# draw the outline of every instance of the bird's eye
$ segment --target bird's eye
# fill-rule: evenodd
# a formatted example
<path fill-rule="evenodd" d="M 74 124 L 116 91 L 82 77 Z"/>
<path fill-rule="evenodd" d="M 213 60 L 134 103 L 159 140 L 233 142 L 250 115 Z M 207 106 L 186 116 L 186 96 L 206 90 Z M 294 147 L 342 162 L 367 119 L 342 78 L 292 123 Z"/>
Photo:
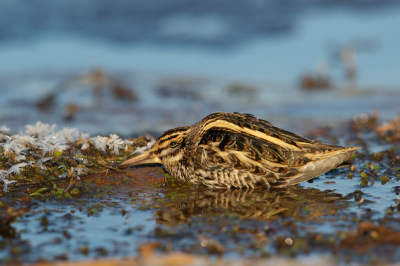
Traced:
<path fill-rule="evenodd" d="M 176 146 L 178 144 L 175 142 L 171 142 L 170 145 L 172 147 Z"/>

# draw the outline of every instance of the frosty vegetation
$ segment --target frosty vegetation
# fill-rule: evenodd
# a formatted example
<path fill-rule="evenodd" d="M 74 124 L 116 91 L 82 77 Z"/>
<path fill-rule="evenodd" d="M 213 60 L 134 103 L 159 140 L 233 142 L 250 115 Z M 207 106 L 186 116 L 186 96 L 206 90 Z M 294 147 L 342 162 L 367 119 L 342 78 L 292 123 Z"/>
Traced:
<path fill-rule="evenodd" d="M 64 127 L 62 130 L 56 131 L 56 125 L 46 124 L 38 121 L 35 125 L 27 125 L 26 130 L 14 135 L 8 135 L 10 129 L 4 125 L 0 127 L 0 155 L 3 162 L 0 166 L 0 181 L 2 181 L 4 190 L 7 191 L 10 184 L 18 182 L 12 177 L 19 176 L 18 181 L 22 179 L 21 172 L 27 167 L 34 167 L 46 171 L 49 167 L 44 164 L 54 158 L 62 155 L 64 151 L 71 149 L 73 145 L 75 149 L 82 150 L 86 150 L 90 148 L 113 155 L 119 155 L 121 151 L 128 152 L 128 148 L 134 151 L 130 154 L 142 153 L 153 145 L 155 142 L 149 142 L 146 147 L 132 148 L 133 141 L 121 139 L 117 134 L 111 134 L 107 137 L 101 136 L 92 137 L 87 133 L 80 132 L 75 128 Z M 58 175 L 58 178 L 63 178 L 68 176 L 68 172 L 65 165 L 60 165 L 57 169 L 65 168 L 62 174 Z M 73 169 L 77 175 L 85 173 L 87 167 L 77 167 Z M 82 166 L 88 161 L 82 160 Z"/>

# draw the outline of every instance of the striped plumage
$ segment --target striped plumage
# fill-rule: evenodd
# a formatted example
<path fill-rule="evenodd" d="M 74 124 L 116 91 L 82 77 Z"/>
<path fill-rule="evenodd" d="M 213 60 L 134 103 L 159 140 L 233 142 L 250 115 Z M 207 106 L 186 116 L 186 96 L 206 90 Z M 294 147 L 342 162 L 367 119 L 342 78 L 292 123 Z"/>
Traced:
<path fill-rule="evenodd" d="M 357 147 L 343 147 L 321 143 L 284 130 L 274 126 L 268 122 L 247 114 L 217 112 L 209 115 L 199 122 L 191 126 L 172 129 L 163 133 L 152 148 L 144 154 L 132 158 L 120 164 L 119 168 L 152 163 L 160 163 L 173 176 L 178 179 L 215 188 L 252 188 L 258 186 L 273 186 L 282 187 L 294 185 L 318 176 L 342 164 L 353 154 Z"/>

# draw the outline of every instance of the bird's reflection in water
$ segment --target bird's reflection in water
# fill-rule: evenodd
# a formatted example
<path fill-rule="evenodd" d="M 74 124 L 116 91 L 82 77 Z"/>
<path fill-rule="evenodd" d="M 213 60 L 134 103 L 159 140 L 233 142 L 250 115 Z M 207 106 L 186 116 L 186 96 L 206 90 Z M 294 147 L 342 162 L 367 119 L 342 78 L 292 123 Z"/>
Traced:
<path fill-rule="evenodd" d="M 166 193 L 161 209 L 156 211 L 155 216 L 158 223 L 166 225 L 174 225 L 189 222 L 192 217 L 201 216 L 215 217 L 221 215 L 236 216 L 242 218 L 253 218 L 261 220 L 269 220 L 280 216 L 291 217 L 302 220 L 311 218 L 313 219 L 323 215 L 333 214 L 347 205 L 339 203 L 343 195 L 329 191 L 323 191 L 316 189 L 295 186 L 293 187 L 271 190 L 259 189 L 241 190 L 243 189 L 231 190 L 195 190 L 184 193 Z"/>

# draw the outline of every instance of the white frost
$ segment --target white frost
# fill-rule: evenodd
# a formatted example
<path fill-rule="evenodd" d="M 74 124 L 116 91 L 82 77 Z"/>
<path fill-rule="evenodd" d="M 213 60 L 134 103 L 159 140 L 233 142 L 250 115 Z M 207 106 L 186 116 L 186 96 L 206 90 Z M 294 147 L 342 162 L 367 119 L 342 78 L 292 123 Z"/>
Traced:
<path fill-rule="evenodd" d="M 61 131 L 57 132 L 57 134 L 65 138 L 69 143 L 73 143 L 79 140 L 85 139 L 89 138 L 90 135 L 87 133 L 83 133 L 79 131 L 75 128 L 64 127 Z"/>
<path fill-rule="evenodd" d="M 36 163 L 42 170 L 46 170 L 47 168 L 43 163 L 50 160 L 54 158 L 55 157 L 44 157 L 40 158 L 40 159 L 36 161 Z M 43 157 L 44 155 L 46 153 L 43 153 Z"/>
<path fill-rule="evenodd" d="M 19 175 L 22 169 L 28 165 L 33 166 L 35 164 L 43 170 L 48 169 L 44 163 L 54 158 L 53 156 L 45 157 L 49 154 L 53 155 L 55 151 L 63 151 L 71 147 L 68 145 L 80 140 L 87 140 L 82 143 L 81 148 L 83 150 L 90 148 L 89 134 L 78 131 L 78 129 L 66 127 L 59 131 L 55 131 L 57 125 L 38 122 L 34 125 L 26 125 L 26 130 L 16 135 L 9 136 L 5 134 L 11 129 L 4 125 L 0 127 L 0 153 L 4 153 L 7 157 L 13 154 L 14 161 L 18 163 L 12 166 L 7 170 L 0 170 L 0 181 L 3 182 L 5 192 L 8 188 L 8 185 L 17 181 L 9 180 L 12 174 Z M 93 143 L 95 148 L 104 152 L 109 149 L 112 154 L 119 155 L 119 149 L 128 150 L 128 147 L 133 144 L 133 141 L 123 140 L 116 134 L 110 134 L 109 137 L 98 136 L 90 139 Z M 136 152 L 143 152 L 155 143 L 151 142 L 145 147 L 136 149 Z M 87 171 L 87 168 L 74 168 L 75 172 L 79 175 Z M 69 174 L 67 171 L 58 177 L 65 177 Z M 82 164 L 88 163 L 83 159 Z M 43 150 L 38 154 L 36 150 Z"/>
<path fill-rule="evenodd" d="M 110 134 L 110 137 L 108 141 L 107 142 L 108 147 L 109 145 L 109 149 L 111 149 L 115 155 L 119 155 L 119 149 L 124 147 L 124 142 L 118 135 L 114 134 Z"/>
<path fill-rule="evenodd" d="M 54 124 L 52 125 L 43 123 L 39 121 L 34 125 L 26 125 L 25 135 L 38 136 L 36 137 L 41 138 L 54 132 L 56 125 Z"/>
<path fill-rule="evenodd" d="M 92 142 L 93 141 L 95 148 L 104 152 L 106 151 L 107 143 L 107 137 L 104 137 L 98 136 L 94 138 L 91 138 Z"/>
<path fill-rule="evenodd" d="M 27 165 L 29 164 L 25 163 L 18 163 L 20 164 L 12 165 L 11 168 L 7 171 L 9 174 L 13 173 L 19 175 L 20 173 L 21 168 L 23 168 Z"/>
<path fill-rule="evenodd" d="M 89 145 L 90 146 L 88 141 L 87 141 L 83 143 L 81 147 L 82 150 L 86 150 L 89 149 Z"/>
<path fill-rule="evenodd" d="M 0 181 L 4 182 L 3 183 L 3 189 L 6 193 L 8 190 L 8 185 L 14 183 L 18 181 L 12 180 L 8 180 L 8 179 L 12 173 L 16 174 L 20 174 L 20 170 L 27 165 L 29 165 L 26 163 L 20 163 L 16 165 L 11 165 L 11 169 L 10 167 L 7 171 L 5 170 L 0 170 Z"/>
<path fill-rule="evenodd" d="M 4 186 L 3 189 L 6 193 L 8 190 L 8 185 L 14 183 L 18 182 L 14 180 L 1 179 L 1 182 L 2 180 Z"/>
<path fill-rule="evenodd" d="M 57 177 L 61 178 L 66 178 L 68 175 L 68 171 L 66 171 Z"/>
<path fill-rule="evenodd" d="M 13 135 L 12 138 L 16 143 L 23 145 L 36 145 L 37 139 L 31 136 L 25 135 Z"/>
<path fill-rule="evenodd" d="M 44 153 L 50 152 L 52 155 L 54 151 L 59 150 L 63 151 L 64 150 L 68 149 L 70 146 L 66 144 L 66 140 L 64 136 L 60 134 L 51 134 L 53 135 L 44 136 L 44 138 L 38 141 L 39 150 L 40 149 L 42 149 Z"/>
<path fill-rule="evenodd" d="M 138 147 L 133 151 L 131 155 L 137 154 L 141 154 L 145 152 L 145 151 L 149 149 L 155 144 L 155 140 L 148 142 L 146 146 L 142 147 Z"/>

